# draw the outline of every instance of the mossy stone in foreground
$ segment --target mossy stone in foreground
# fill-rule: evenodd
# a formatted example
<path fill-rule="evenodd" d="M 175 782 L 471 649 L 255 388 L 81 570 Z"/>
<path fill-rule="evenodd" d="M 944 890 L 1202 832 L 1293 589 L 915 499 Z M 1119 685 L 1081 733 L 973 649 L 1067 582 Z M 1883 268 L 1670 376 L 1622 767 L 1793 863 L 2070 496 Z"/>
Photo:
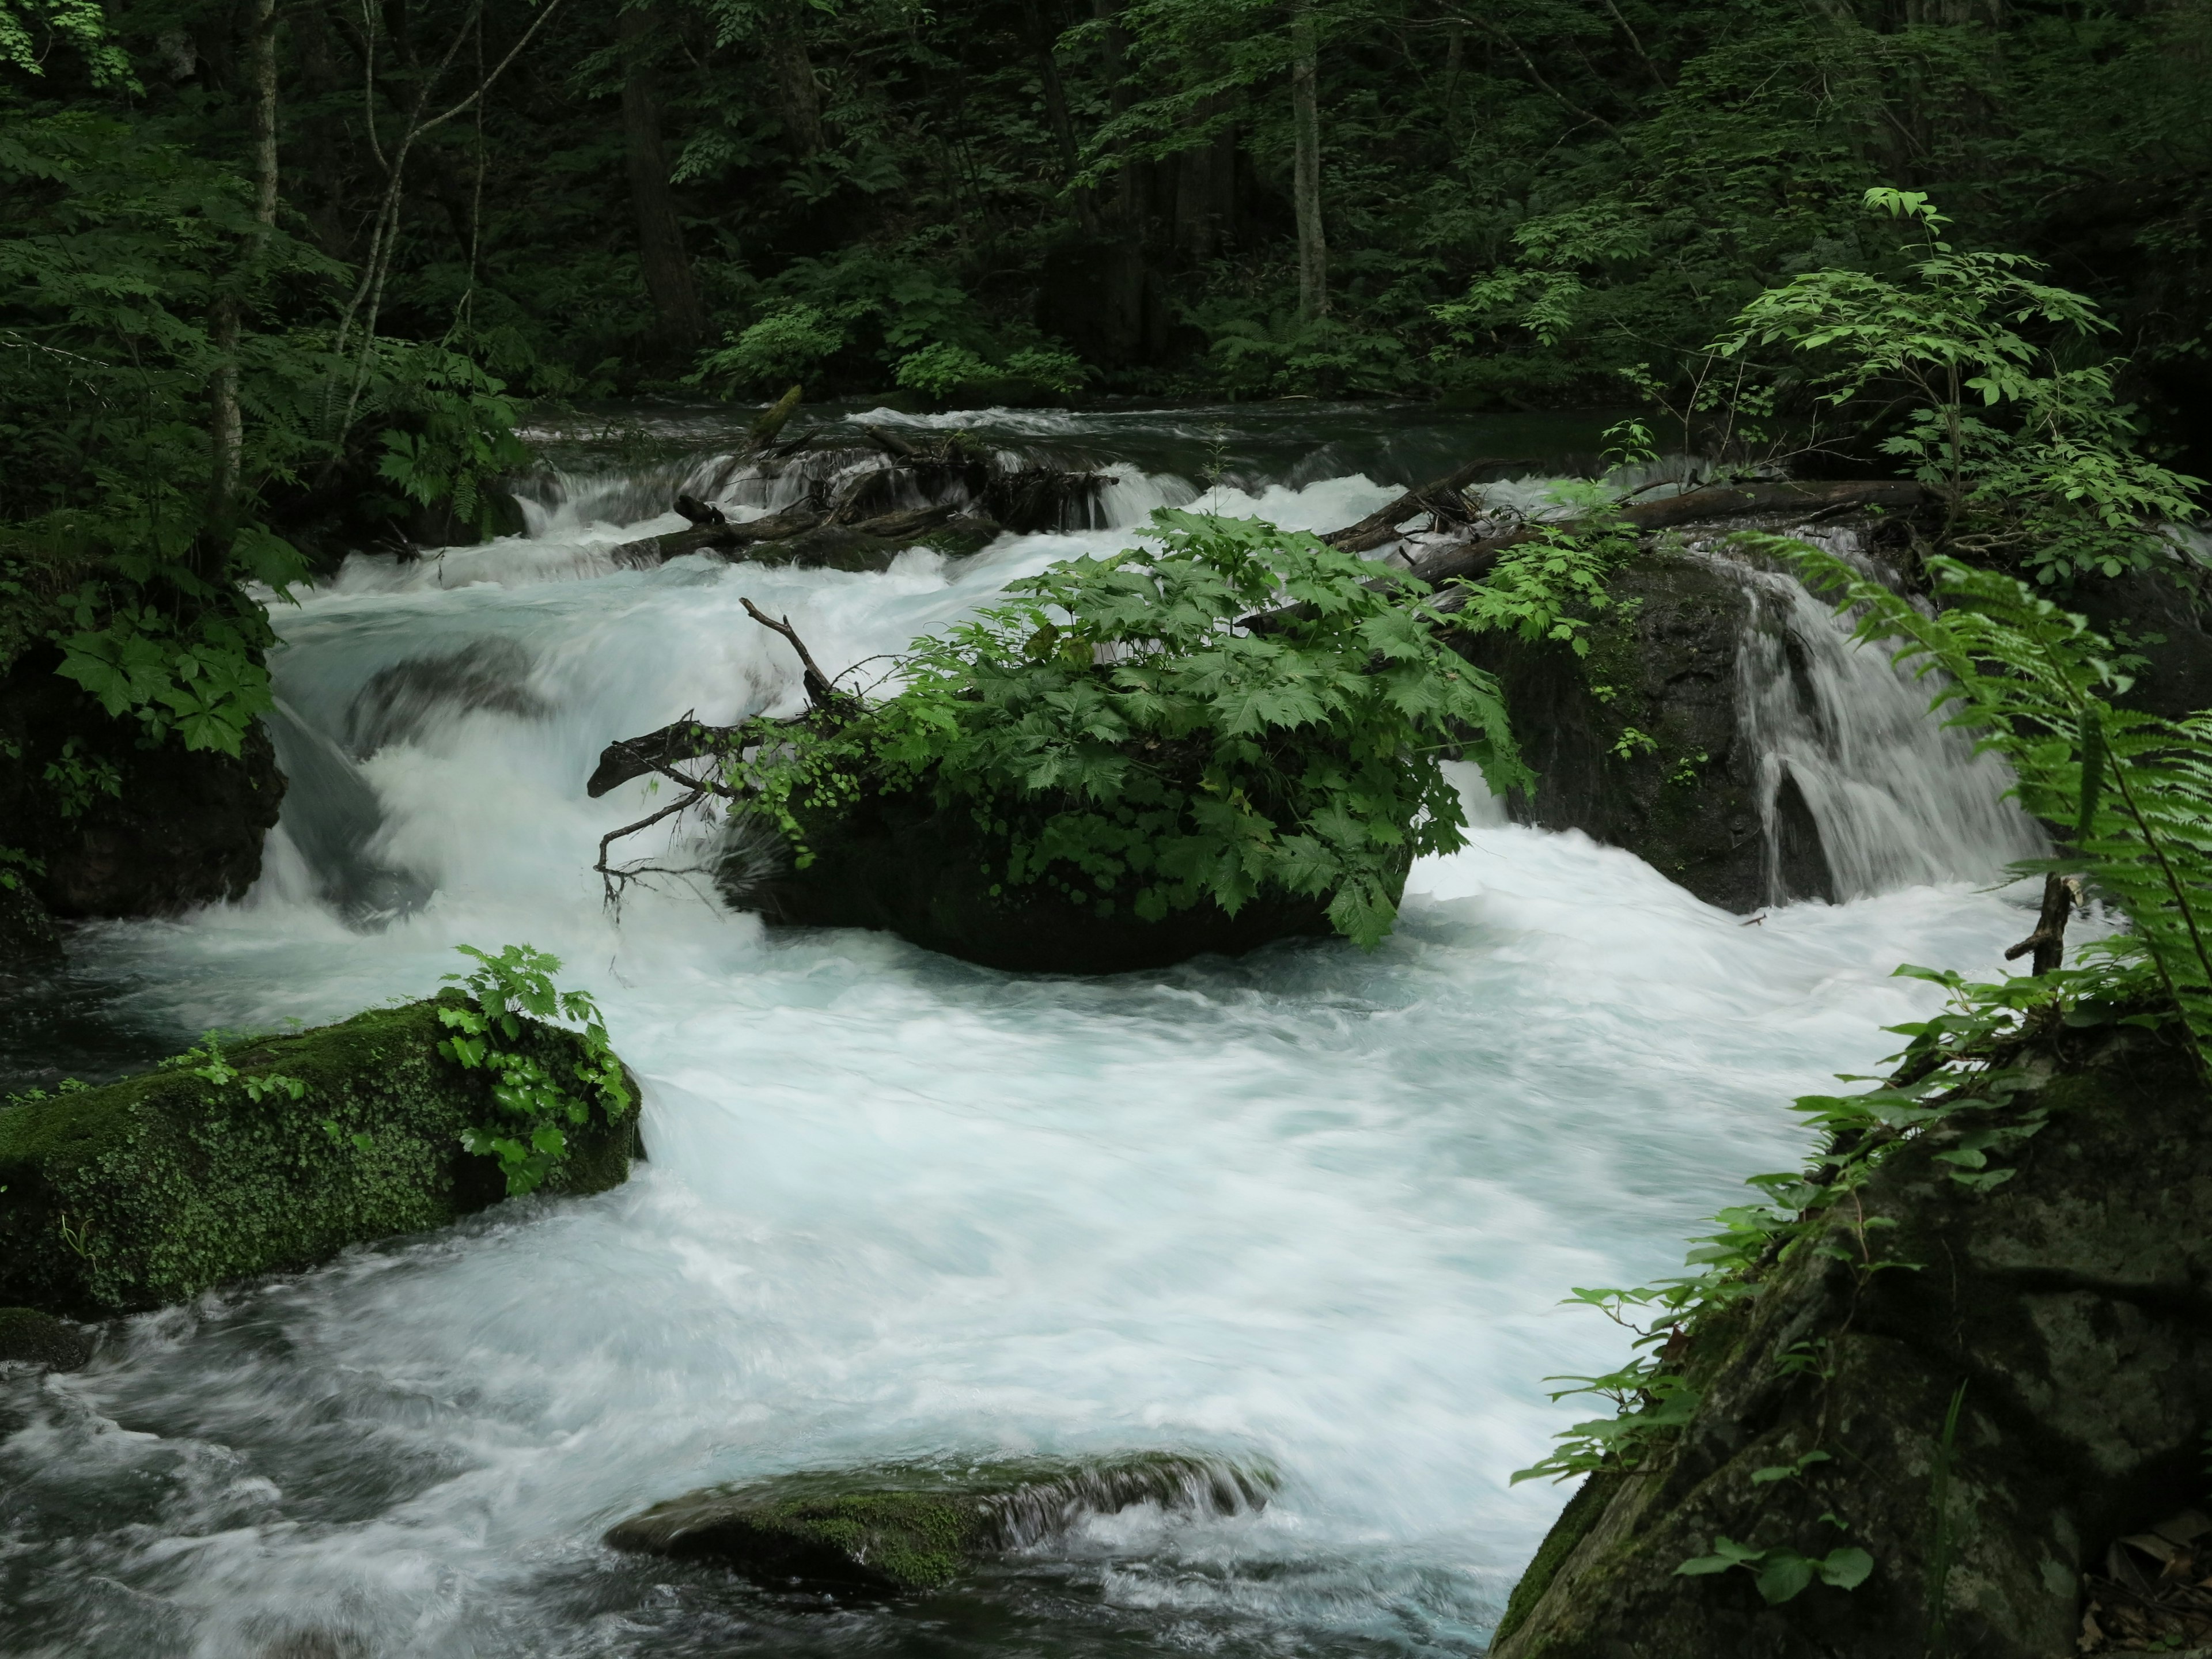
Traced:
<path fill-rule="evenodd" d="M 1088 1515 L 1114 1513 L 1145 1502 L 1185 1512 L 1228 1514 L 1263 1506 L 1279 1483 L 1273 1470 L 1212 1457 L 1173 1454 L 1144 1454 L 1089 1462 L 1030 1460 L 960 1465 L 895 1465 L 860 1471 L 808 1473 L 752 1485 L 706 1489 L 657 1506 L 610 1530 L 605 1541 L 617 1549 L 684 1559 L 718 1560 L 758 1579 L 829 1581 L 906 1592 L 944 1585 L 989 1557 L 1066 1531 Z"/>
<path fill-rule="evenodd" d="M 94 1335 L 64 1321 L 26 1307 L 0 1307 L 0 1363 L 15 1362 L 45 1365 L 58 1370 L 76 1370 L 89 1360 L 96 1345 Z"/>
<path fill-rule="evenodd" d="M 464 1152 L 462 1130 L 500 1121 L 485 1072 L 465 1070 L 435 1051 L 445 1033 L 433 1001 L 368 1012 L 337 1025 L 251 1043 L 225 1055 L 243 1073 L 280 1073 L 307 1085 L 300 1100 L 277 1089 L 254 1101 L 238 1081 L 219 1086 L 179 1067 L 0 1108 L 0 1303 L 96 1316 L 175 1303 L 231 1278 L 316 1265 L 352 1243 L 446 1224 L 505 1195 L 496 1159 Z M 611 1123 L 597 1106 L 588 1124 L 569 1130 L 570 1155 L 544 1190 L 572 1194 L 599 1191 L 625 1180 L 635 1139 L 635 1111 Z M 584 1056 L 580 1038 L 556 1027 L 532 1026 L 524 1041 L 560 1077 Z"/>

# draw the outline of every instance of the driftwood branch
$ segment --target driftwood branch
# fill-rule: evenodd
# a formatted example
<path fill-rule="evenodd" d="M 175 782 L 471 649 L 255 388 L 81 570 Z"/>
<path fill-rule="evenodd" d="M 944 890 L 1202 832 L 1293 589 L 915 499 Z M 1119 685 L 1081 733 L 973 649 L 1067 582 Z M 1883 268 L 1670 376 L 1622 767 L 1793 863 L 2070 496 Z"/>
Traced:
<path fill-rule="evenodd" d="M 800 659 L 803 669 L 803 685 L 811 705 L 820 710 L 830 710 L 854 701 L 851 694 L 842 691 L 819 667 L 787 617 L 781 622 L 775 621 L 759 610 L 748 597 L 740 599 L 747 613 L 759 624 L 781 635 L 790 643 Z"/>
<path fill-rule="evenodd" d="M 2067 878 L 2055 872 L 2047 873 L 2036 931 L 2003 953 L 2007 962 L 2032 952 L 2031 973 L 2040 975 L 2056 971 L 2063 963 L 2065 933 L 2071 911 L 2082 902 L 2084 888 L 2081 878 Z"/>
<path fill-rule="evenodd" d="M 1352 525 L 1325 534 L 1322 539 L 1346 552 L 1367 552 L 1396 538 L 1398 526 L 1425 511 L 1443 521 L 1464 524 L 1470 520 L 1462 493 L 1485 472 L 1530 463 L 1486 457 L 1468 463 L 1450 473 L 1405 493 L 1384 507 Z"/>
<path fill-rule="evenodd" d="M 600 839 L 594 871 L 602 876 L 605 901 L 611 907 L 617 906 L 626 884 L 649 872 L 639 866 L 616 868 L 608 864 L 609 851 L 612 842 L 640 832 L 664 820 L 696 806 L 706 799 L 705 791 L 699 790 L 639 820 L 608 832 Z"/>
<path fill-rule="evenodd" d="M 1770 512 L 1802 512 L 1808 520 L 1869 507 L 1905 507 L 1921 505 L 1931 498 L 1926 488 L 1911 481 L 1863 480 L 1827 483 L 1788 483 L 1707 487 L 1665 498 L 1615 507 L 1612 515 L 1638 535 L 1708 520 Z M 1382 574 L 1366 585 L 1377 591 L 1389 591 L 1409 576 L 1435 587 L 1487 574 L 1510 550 L 1554 530 L 1568 533 L 1586 532 L 1596 527 L 1589 520 L 1525 523 L 1497 536 L 1450 541 L 1431 548 L 1403 570 Z M 1238 625 L 1263 631 L 1306 614 L 1302 606 L 1288 606 L 1243 617 Z M 1438 597 L 1435 608 L 1448 614 L 1464 606 L 1464 591 L 1452 591 Z"/>

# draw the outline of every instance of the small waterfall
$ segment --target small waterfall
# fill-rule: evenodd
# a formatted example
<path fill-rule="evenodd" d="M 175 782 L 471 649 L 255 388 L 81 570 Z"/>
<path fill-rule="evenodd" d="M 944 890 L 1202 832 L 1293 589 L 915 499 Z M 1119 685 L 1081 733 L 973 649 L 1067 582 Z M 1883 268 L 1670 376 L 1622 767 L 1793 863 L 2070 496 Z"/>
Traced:
<path fill-rule="evenodd" d="M 2033 821 L 2005 795 L 2013 783 L 2009 769 L 1994 754 L 1977 755 L 1967 735 L 1943 726 L 1929 708 L 1938 683 L 1894 665 L 1881 647 L 1851 641 L 1851 619 L 1816 599 L 1794 576 L 1729 562 L 1749 590 L 1751 608 L 1739 662 L 1739 720 L 1757 763 L 1771 903 L 1789 901 L 1788 856 L 1808 833 L 1816 834 L 1838 900 L 1931 883 L 1994 880 L 2013 861 L 2047 853 L 2047 841 Z M 1875 575 L 1855 531 L 1831 530 L 1797 532 Z"/>
<path fill-rule="evenodd" d="M 352 927 L 375 929 L 420 908 L 430 896 L 430 884 L 411 872 L 392 868 L 377 858 L 373 849 L 385 821 L 385 810 L 374 788 L 344 750 L 308 723 L 282 697 L 264 720 L 287 785 L 273 841 L 278 852 L 269 874 L 282 885 L 295 885 L 303 868 L 309 886 Z"/>

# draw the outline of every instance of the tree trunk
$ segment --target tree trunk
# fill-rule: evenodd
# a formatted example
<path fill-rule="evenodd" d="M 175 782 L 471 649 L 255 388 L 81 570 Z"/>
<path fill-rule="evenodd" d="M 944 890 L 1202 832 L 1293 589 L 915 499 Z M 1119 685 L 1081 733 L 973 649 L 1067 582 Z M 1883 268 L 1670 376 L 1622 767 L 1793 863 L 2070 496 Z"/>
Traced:
<path fill-rule="evenodd" d="M 212 308 L 210 332 L 217 359 L 210 387 L 210 469 L 208 526 L 200 538 L 195 564 L 204 580 L 218 580 L 226 564 L 236 521 L 243 453 L 243 422 L 239 392 L 237 361 L 240 322 L 239 297 L 232 292 L 217 298 Z M 250 281 L 260 260 L 276 216 L 279 184 L 276 139 L 277 83 L 275 46 L 275 0 L 254 0 L 247 58 L 248 78 L 253 94 L 252 156 L 256 184 L 255 229 L 241 250 L 239 274 Z"/>
<path fill-rule="evenodd" d="M 1317 34 L 1310 0 L 1292 0 L 1292 59 L 1291 75 L 1294 148 L 1294 199 L 1298 249 L 1299 318 L 1304 322 L 1316 321 L 1328 316 L 1327 252 L 1322 211 L 1319 117 L 1317 88 Z"/>
<path fill-rule="evenodd" d="M 642 276 L 655 313 L 659 339 L 673 353 L 695 351 L 707 337 L 707 322 L 689 262 L 669 183 L 669 170 L 663 143 L 661 108 L 651 62 L 655 31 L 665 23 L 658 8 L 627 9 L 619 15 L 618 28 L 626 68 L 622 99 L 629 176 L 638 232 Z"/>
<path fill-rule="evenodd" d="M 765 32 L 766 45 L 775 72 L 784 118 L 801 160 L 811 156 L 824 146 L 819 90 L 800 27 L 803 6 L 793 0 L 781 0 L 768 14 Z"/>
<path fill-rule="evenodd" d="M 1060 156 L 1064 178 L 1072 179 L 1079 169 L 1079 152 L 1062 82 L 1054 52 L 1054 33 L 1047 28 L 1036 0 L 1024 0 L 1025 21 L 1038 59 L 1042 87 L 1049 121 Z M 1073 191 L 1073 204 L 1079 221 L 1086 234 L 1097 235 L 1099 228 L 1092 191 L 1085 188 Z"/>

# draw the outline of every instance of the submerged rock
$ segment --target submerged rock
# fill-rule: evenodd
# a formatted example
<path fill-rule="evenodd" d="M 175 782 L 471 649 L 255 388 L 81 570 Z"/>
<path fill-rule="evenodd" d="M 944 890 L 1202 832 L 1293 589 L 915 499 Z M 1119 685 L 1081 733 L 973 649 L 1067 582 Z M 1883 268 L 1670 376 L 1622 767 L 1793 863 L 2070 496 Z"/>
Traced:
<path fill-rule="evenodd" d="M 927 1590 L 948 1583 L 993 1556 L 1064 1534 L 1089 1516 L 1112 1514 L 1144 1503 L 1191 1514 L 1233 1514 L 1263 1507 L 1279 1482 L 1273 1470 L 1214 1457 L 1155 1453 L 1092 1462 L 1028 1460 L 968 1465 L 896 1465 L 871 1470 L 802 1474 L 750 1485 L 705 1489 L 659 1505 L 609 1530 L 605 1540 L 617 1550 L 722 1562 L 750 1577 L 779 1583 L 794 1579 L 852 1583 L 894 1591 Z"/>
<path fill-rule="evenodd" d="M 94 1334 L 76 1325 L 27 1307 L 0 1307 L 0 1363 L 15 1362 L 44 1365 L 60 1371 L 77 1370 L 89 1360 L 97 1344 Z"/>
<path fill-rule="evenodd" d="M 1675 1363 L 1702 1398 L 1679 1437 L 1636 1474 L 1594 1474 L 1569 1505 L 1511 1598 L 1493 1659 L 1696 1659 L 1923 1654 L 1940 1633 L 1946 1651 L 1986 1659 L 2045 1659 L 2075 1651 L 2084 1628 L 2084 1576 L 2108 1571 L 2108 1547 L 2203 1499 L 2205 1426 L 2212 1414 L 2212 1099 L 2186 1057 L 2152 1031 L 2107 1030 L 2055 1039 L 2034 1061 L 2048 1079 L 1974 1127 L 2048 1124 L 1994 1164 L 2017 1172 L 1983 1191 L 1955 1180 L 1960 1130 L 1940 1133 L 1900 1151 L 1747 1300 L 1700 1325 Z M 1713 1555 L 1723 1538 L 1749 1552 L 1865 1550 L 1873 1569 L 1854 1589 L 1815 1580 L 1771 1606 L 1747 1570 L 1680 1576 L 1683 1563 Z M 1861 1273 L 1870 1256 L 1906 1265 Z"/>
<path fill-rule="evenodd" d="M 435 1052 L 445 1031 L 430 1001 L 366 1012 L 337 1025 L 244 1044 L 225 1053 L 225 1061 L 249 1078 L 276 1073 L 305 1085 L 296 1100 L 285 1087 L 264 1087 L 257 1101 L 240 1079 L 220 1084 L 175 1066 L 98 1088 L 67 1090 L 0 1109 L 0 1299 L 52 1311 L 105 1313 L 173 1304 L 234 1277 L 313 1266 L 352 1243 L 442 1225 L 505 1195 L 496 1159 L 467 1154 L 459 1142 L 464 1127 L 501 1124 L 485 1072 L 465 1070 Z M 635 1111 L 611 1123 L 595 1103 L 589 1122 L 568 1128 L 570 1153 L 544 1188 L 568 1194 L 599 1191 L 626 1180 L 635 1143 Z M 525 1040 L 559 1076 L 583 1057 L 579 1037 L 556 1027 L 532 1025 Z"/>

